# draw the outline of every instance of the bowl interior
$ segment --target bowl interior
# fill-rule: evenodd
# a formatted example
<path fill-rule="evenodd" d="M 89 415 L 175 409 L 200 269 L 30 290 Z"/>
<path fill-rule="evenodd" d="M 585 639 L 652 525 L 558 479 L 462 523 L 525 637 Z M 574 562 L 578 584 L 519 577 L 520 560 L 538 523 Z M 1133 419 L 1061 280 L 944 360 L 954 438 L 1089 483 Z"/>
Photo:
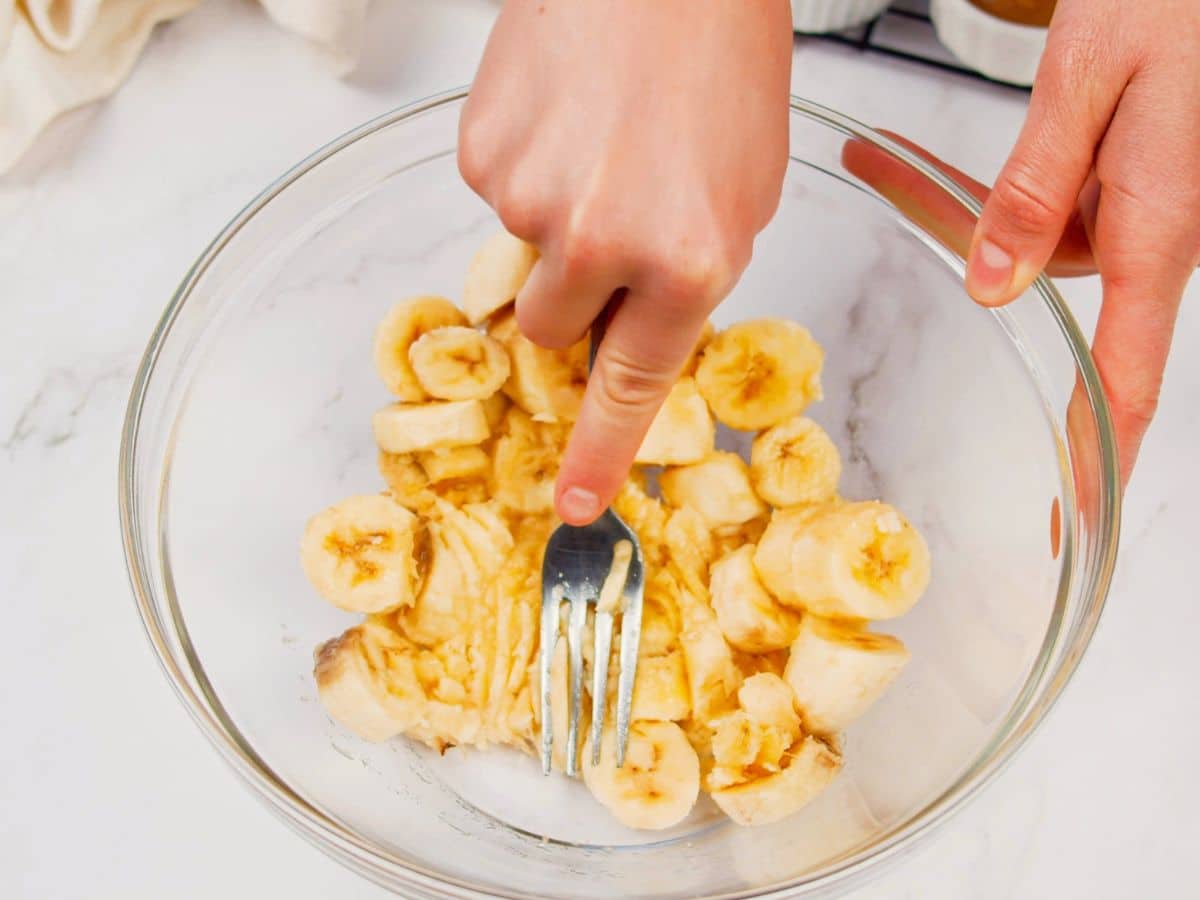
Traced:
<path fill-rule="evenodd" d="M 840 163 L 844 135 L 808 116 L 794 115 L 791 162 L 779 214 L 758 241 L 753 263 L 715 321 L 784 315 L 805 324 L 826 348 L 825 400 L 809 411 L 835 438 L 845 460 L 844 496 L 888 499 L 911 518 L 930 542 L 935 572 L 928 594 L 909 616 L 880 626 L 908 643 L 913 661 L 893 689 L 847 734 L 846 771 L 834 787 L 793 820 L 753 831 L 731 826 L 705 804 L 681 827 L 663 834 L 636 833 L 617 826 L 579 784 L 541 776 L 535 759 L 506 751 L 429 753 L 401 741 L 371 746 L 343 732 L 321 711 L 311 676 L 313 647 L 357 621 L 320 601 L 299 571 L 297 541 L 309 515 L 346 495 L 381 489 L 369 424 L 372 411 L 389 400 L 369 360 L 373 328 L 393 302 L 415 292 L 459 297 L 466 261 L 498 222 L 457 174 L 453 151 L 459 104 L 452 101 L 369 133 L 307 170 L 235 229 L 190 287 L 171 324 L 171 346 L 153 373 L 155 421 L 141 427 L 161 433 L 162 468 L 143 501 L 161 559 L 162 599 L 190 682 L 266 779 L 287 786 L 319 828 L 350 835 L 376 877 L 396 886 L 430 873 L 441 881 L 495 894 L 681 897 L 712 896 L 807 882 L 887 842 L 973 779 L 1020 718 L 1063 617 L 1063 574 L 1075 522 L 1060 417 L 1074 380 L 1075 362 L 1040 298 L 1028 297 L 998 314 L 973 306 L 962 290 L 961 261 L 847 173 Z M 1054 503 L 1064 508 L 1064 551 L 1052 547 L 1050 521 Z"/>

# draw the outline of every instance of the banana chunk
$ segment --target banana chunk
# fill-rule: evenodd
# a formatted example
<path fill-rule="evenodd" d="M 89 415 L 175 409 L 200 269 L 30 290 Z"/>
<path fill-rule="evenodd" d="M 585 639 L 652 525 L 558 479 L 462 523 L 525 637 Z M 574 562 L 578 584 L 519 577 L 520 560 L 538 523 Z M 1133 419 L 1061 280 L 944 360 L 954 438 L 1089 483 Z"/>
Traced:
<path fill-rule="evenodd" d="M 491 315 L 514 301 L 539 257 L 535 247 L 502 230 L 490 237 L 477 251 L 468 265 L 463 292 L 463 307 L 471 324 L 481 323 Z"/>
<path fill-rule="evenodd" d="M 391 655 L 379 638 L 391 639 L 385 629 L 358 626 L 323 644 L 316 649 L 314 673 L 320 701 L 330 716 L 341 726 L 367 741 L 380 742 L 400 734 L 420 721 L 424 698 L 409 660 L 402 656 L 393 657 L 392 678 L 386 678 L 380 666 L 386 663 Z"/>
<path fill-rule="evenodd" d="M 706 320 L 703 326 L 699 337 L 681 371 L 681 376 L 694 376 L 703 352 L 715 335 L 715 328 L 710 320 Z"/>
<path fill-rule="evenodd" d="M 736 823 L 745 826 L 753 826 L 771 824 L 793 815 L 813 799 L 832 782 L 843 766 L 841 754 L 816 737 L 808 736 L 784 755 L 780 771 L 744 783 L 713 791 L 711 795 L 716 804 Z"/>
<path fill-rule="evenodd" d="M 515 403 L 540 421 L 553 422 L 573 422 L 578 416 L 588 375 L 588 345 L 585 339 L 565 349 L 553 350 L 538 346 L 521 334 L 513 312 L 506 312 L 492 321 L 489 333 L 505 347 L 511 360 L 511 372 L 502 389 Z"/>
<path fill-rule="evenodd" d="M 710 525 L 716 527 L 741 524 L 765 514 L 768 510 L 751 487 L 750 472 L 744 461 L 735 453 L 717 451 L 694 465 L 668 468 L 660 475 L 659 486 L 666 501 L 676 508 L 688 506 L 700 513 Z"/>
<path fill-rule="evenodd" d="M 761 498 L 776 507 L 785 507 L 799 504 L 827 502 L 835 497 L 841 473 L 841 461 L 836 447 L 829 435 L 813 420 L 802 417 L 795 417 L 763 431 L 753 442 L 751 452 L 750 476 L 755 490 Z"/>
<path fill-rule="evenodd" d="M 301 541 L 301 563 L 307 578 L 322 597 L 334 605 L 347 611 L 369 613 L 386 611 L 413 604 L 417 574 L 413 551 L 417 519 L 411 512 L 384 495 L 362 495 L 348 498 L 316 515 L 308 523 Z"/>
<path fill-rule="evenodd" d="M 493 482 L 495 486 L 495 498 L 505 509 L 524 514 L 548 513 L 553 509 L 554 485 L 567 436 L 566 428 L 560 425 L 535 421 L 520 406 L 512 406 L 506 413 L 501 428 L 501 436 L 497 439 L 493 456 Z"/>
<path fill-rule="evenodd" d="M 374 347 L 374 361 L 379 376 L 389 390 L 403 402 L 420 402 L 429 398 L 410 364 L 409 351 L 411 345 L 427 332 L 444 327 L 466 325 L 466 316 L 449 300 L 439 296 L 425 295 L 404 300 L 393 307 L 380 323 L 376 331 Z"/>
<path fill-rule="evenodd" d="M 695 377 L 700 391 L 717 419 L 730 428 L 754 431 L 770 427 L 801 413 L 811 402 L 821 399 L 820 375 L 823 362 L 823 351 L 807 330 L 793 321 L 781 319 L 763 319 L 740 322 L 719 333 L 704 349 Z"/>
<path fill-rule="evenodd" d="M 869 708 L 895 680 L 909 659 L 909 653 L 902 642 L 895 637 L 873 633 L 852 625 L 805 615 L 791 650 L 785 672 L 785 680 L 790 684 L 807 728 L 813 732 L 828 734 L 842 731 Z"/>
<path fill-rule="evenodd" d="M 640 655 L 633 693 L 631 714 L 633 720 L 670 721 L 681 721 L 689 717 L 691 709 L 687 676 L 683 654 L 677 649 L 662 655 Z M 610 691 L 615 692 L 617 683 L 617 671 L 614 667 L 609 679 Z M 614 652 L 614 662 L 618 658 Z"/>
<path fill-rule="evenodd" d="M 623 767 L 617 769 L 615 756 L 616 738 L 614 729 L 606 728 L 602 738 L 600 764 L 592 766 L 590 746 L 584 752 L 583 779 L 589 790 L 622 824 L 635 829 L 660 830 L 672 827 L 684 819 L 696 803 L 700 786 L 700 767 L 698 757 L 681 728 L 673 722 L 634 722 L 631 728 Z"/>
<path fill-rule="evenodd" d="M 718 560 L 711 568 L 711 599 L 718 623 L 727 641 L 736 648 L 753 653 L 768 652 L 788 647 L 796 637 L 800 622 L 798 614 L 776 602 L 761 584 L 753 564 L 754 547 L 746 545 Z"/>
<path fill-rule="evenodd" d="M 436 484 L 459 479 L 485 478 L 490 474 L 491 461 L 486 452 L 477 445 L 468 445 L 416 453 L 416 459 L 429 482 Z"/>
<path fill-rule="evenodd" d="M 482 404 L 477 399 L 419 404 L 392 404 L 376 412 L 372 422 L 376 442 L 380 449 L 396 454 L 450 448 L 481 443 L 488 438 L 490 433 Z"/>
<path fill-rule="evenodd" d="M 686 465 L 700 462 L 713 452 L 715 439 L 715 424 L 693 378 L 681 378 L 672 388 L 666 400 L 655 417 L 635 457 L 635 463 L 647 465 Z"/>
<path fill-rule="evenodd" d="M 776 675 L 761 673 L 752 676 L 744 682 L 738 693 L 739 708 L 715 722 L 711 744 L 714 765 L 706 782 L 709 791 L 717 790 L 748 782 L 765 773 L 782 771 L 786 754 L 802 736 L 801 721 L 795 710 L 793 694 L 788 684 Z"/>
<path fill-rule="evenodd" d="M 421 387 L 432 397 L 444 400 L 485 399 L 498 391 L 510 374 L 510 362 L 504 347 L 493 338 L 472 328 L 460 326 L 447 326 L 423 333 L 408 349 L 410 365 Z"/>
<path fill-rule="evenodd" d="M 930 555 L 923 537 L 892 507 L 878 501 L 826 505 L 776 512 L 757 546 L 753 562 L 764 585 L 780 602 L 824 617 L 851 619 L 888 619 L 904 614 L 917 602 L 930 581 Z"/>

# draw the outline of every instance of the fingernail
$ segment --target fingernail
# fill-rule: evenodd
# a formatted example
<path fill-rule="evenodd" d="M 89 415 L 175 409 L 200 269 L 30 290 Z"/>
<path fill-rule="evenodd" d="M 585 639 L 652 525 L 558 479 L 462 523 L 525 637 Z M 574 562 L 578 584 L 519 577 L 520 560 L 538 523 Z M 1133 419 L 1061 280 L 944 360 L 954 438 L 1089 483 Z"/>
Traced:
<path fill-rule="evenodd" d="M 590 521 L 596 517 L 599 512 L 599 498 L 593 493 L 580 487 L 573 487 L 566 490 L 560 498 L 559 504 L 560 510 L 566 520 L 573 522 L 583 522 Z"/>
<path fill-rule="evenodd" d="M 1001 300 L 1005 298 L 1012 279 L 1014 267 L 1013 260 L 1009 253 L 988 239 L 984 239 L 980 242 L 969 264 L 967 274 L 967 284 L 969 292 L 978 300 L 985 302 Z"/>

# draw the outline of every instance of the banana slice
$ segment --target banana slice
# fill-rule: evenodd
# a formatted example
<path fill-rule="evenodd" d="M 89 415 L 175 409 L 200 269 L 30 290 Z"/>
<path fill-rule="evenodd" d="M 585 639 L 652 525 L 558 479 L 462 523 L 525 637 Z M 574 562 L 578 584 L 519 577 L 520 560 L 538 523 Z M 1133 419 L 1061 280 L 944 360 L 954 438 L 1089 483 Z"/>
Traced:
<path fill-rule="evenodd" d="M 767 428 L 801 413 L 808 404 L 821 398 L 820 375 L 824 353 L 809 332 L 795 322 L 781 319 L 762 319 L 740 322 L 719 333 L 704 350 L 696 374 L 698 388 L 717 419 L 730 428 L 753 431 Z"/>
<path fill-rule="evenodd" d="M 378 326 L 375 337 L 374 358 L 377 371 L 388 390 L 405 402 L 420 402 L 429 398 L 410 365 L 409 347 L 425 333 L 442 327 L 466 325 L 466 316 L 449 300 L 440 296 L 425 295 L 404 300 L 393 307 Z"/>
<path fill-rule="evenodd" d="M 779 821 L 796 813 L 827 787 L 841 770 L 843 757 L 819 738 L 807 736 L 783 757 L 782 770 L 738 785 L 712 791 L 711 796 L 718 806 L 736 823 L 745 826 L 765 825 Z"/>
<path fill-rule="evenodd" d="M 496 441 L 493 459 L 493 477 L 496 500 L 508 510 L 528 514 L 548 513 L 553 509 L 554 485 L 567 436 L 567 429 L 560 425 L 535 421 L 520 407 L 513 405 L 506 414 L 501 429 L 501 435 Z"/>
<path fill-rule="evenodd" d="M 756 544 L 765 530 L 769 520 L 769 515 L 763 515 L 734 526 L 721 526 L 713 529 L 712 536 L 715 549 L 715 558 L 719 558 L 747 544 Z"/>
<path fill-rule="evenodd" d="M 537 248 L 502 230 L 490 237 L 477 251 L 468 265 L 463 294 L 463 306 L 471 324 L 481 323 L 495 312 L 514 301 L 538 258 Z"/>
<path fill-rule="evenodd" d="M 509 398 L 502 392 L 499 391 L 481 401 L 490 432 L 495 435 L 500 429 L 507 411 L 511 405 Z"/>
<path fill-rule="evenodd" d="M 853 625 L 805 615 L 791 651 L 785 673 L 803 715 L 805 725 L 810 731 L 824 734 L 840 732 L 861 715 L 878 699 L 897 677 L 909 659 L 909 653 L 902 642 L 895 637 L 869 632 Z"/>
<path fill-rule="evenodd" d="M 795 638 L 800 624 L 799 614 L 776 603 L 763 587 L 753 566 L 754 546 L 746 545 L 725 556 L 712 565 L 710 587 L 712 606 L 725 639 L 736 648 L 753 653 L 768 652 L 788 647 Z"/>
<path fill-rule="evenodd" d="M 660 830 L 672 827 L 687 817 L 697 800 L 700 784 L 700 769 L 698 757 L 681 728 L 673 722 L 634 722 L 631 728 L 623 767 L 617 769 L 615 757 L 616 739 L 614 728 L 606 728 L 602 739 L 600 764 L 591 766 L 591 749 L 585 749 L 584 781 L 589 790 L 622 824 L 635 829 Z"/>
<path fill-rule="evenodd" d="M 436 484 L 461 479 L 485 478 L 490 474 L 492 462 L 485 451 L 477 445 L 469 445 L 429 451 L 423 451 L 416 454 L 416 459 L 429 482 Z"/>
<path fill-rule="evenodd" d="M 687 674 L 683 654 L 677 649 L 662 655 L 641 655 L 638 664 L 632 702 L 632 720 L 679 721 L 687 719 L 691 711 Z M 608 682 L 611 691 L 615 694 L 617 683 L 617 671 L 614 667 Z M 614 663 L 618 659 L 614 653 Z"/>
<path fill-rule="evenodd" d="M 411 512 L 384 495 L 362 495 L 348 498 L 313 517 L 308 523 L 301 542 L 301 564 L 310 582 L 322 597 L 341 609 L 368 613 L 385 611 L 411 605 L 414 599 L 414 586 L 418 576 L 413 553 L 417 519 Z"/>
<path fill-rule="evenodd" d="M 435 496 L 431 489 L 428 476 L 413 454 L 395 454 L 380 449 L 378 456 L 378 468 L 386 483 L 390 494 L 396 502 L 415 512 L 422 512 L 430 506 Z"/>
<path fill-rule="evenodd" d="M 751 452 L 750 476 L 758 496 L 774 506 L 783 507 L 807 503 L 822 503 L 835 498 L 841 473 L 841 461 L 836 447 L 829 435 L 813 420 L 796 416 L 761 433 L 753 442 Z"/>
<path fill-rule="evenodd" d="M 753 562 L 764 585 L 780 602 L 824 617 L 854 619 L 888 619 L 907 613 L 925 591 L 930 578 L 930 554 L 923 538 L 893 507 L 878 501 L 826 505 L 776 512 L 757 546 Z"/>
<path fill-rule="evenodd" d="M 703 352 L 715 335 L 715 328 L 710 320 L 706 320 L 704 324 L 700 335 L 681 371 L 681 376 L 694 376 Z"/>
<path fill-rule="evenodd" d="M 321 645 L 314 653 L 314 673 L 320 701 L 328 713 L 339 725 L 367 741 L 380 742 L 404 732 L 421 719 L 424 698 L 409 657 L 389 653 L 386 644 L 395 640 L 386 629 L 358 626 Z"/>
<path fill-rule="evenodd" d="M 573 422 L 578 416 L 588 375 L 588 345 L 585 339 L 563 350 L 551 350 L 537 346 L 522 335 L 512 312 L 506 312 L 494 321 L 489 330 L 491 335 L 505 347 L 511 360 L 511 372 L 503 387 L 504 392 L 530 415 L 547 422 Z"/>
<path fill-rule="evenodd" d="M 715 427 L 708 409 L 698 390 L 694 379 L 685 377 L 676 382 L 652 423 L 635 457 L 635 463 L 646 465 L 686 465 L 699 462 L 713 452 L 715 439 Z"/>
<path fill-rule="evenodd" d="M 659 485 L 664 499 L 671 505 L 677 508 L 688 506 L 700 513 L 712 527 L 738 525 L 765 514 L 768 510 L 751 487 L 750 472 L 744 461 L 735 453 L 717 451 L 694 465 L 668 468 L 659 476 Z"/>
<path fill-rule="evenodd" d="M 405 404 L 392 404 L 376 412 L 372 421 L 376 442 L 381 449 L 391 453 L 399 454 L 456 447 L 481 443 L 488 438 L 490 432 L 481 402 L 477 400 L 464 400 L 411 405 Z"/>
<path fill-rule="evenodd" d="M 719 719 L 715 724 L 712 740 L 714 765 L 706 783 L 709 790 L 718 790 L 749 781 L 765 773 L 781 771 L 786 754 L 801 736 L 801 721 L 795 710 L 792 692 L 787 683 L 775 675 L 763 673 L 749 677 L 738 691 L 739 709 Z"/>
<path fill-rule="evenodd" d="M 425 332 L 408 347 L 410 366 L 422 388 L 432 397 L 445 400 L 485 399 L 498 391 L 509 376 L 510 362 L 504 347 L 493 338 L 472 328 L 461 326 L 448 326 Z"/>

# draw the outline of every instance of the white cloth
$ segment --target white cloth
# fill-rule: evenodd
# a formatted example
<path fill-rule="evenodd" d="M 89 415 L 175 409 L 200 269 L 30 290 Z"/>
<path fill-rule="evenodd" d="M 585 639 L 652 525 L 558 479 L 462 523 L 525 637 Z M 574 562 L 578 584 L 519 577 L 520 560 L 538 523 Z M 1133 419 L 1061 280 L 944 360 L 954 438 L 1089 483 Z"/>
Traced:
<path fill-rule="evenodd" d="M 197 5 L 201 0 L 0 0 L 0 174 L 9 169 L 55 117 L 66 111 L 108 96 L 126 79 L 156 24 L 181 16 Z M 357 61 L 368 0 L 260 0 L 264 8 L 277 23 L 311 41 L 342 75 Z"/>

